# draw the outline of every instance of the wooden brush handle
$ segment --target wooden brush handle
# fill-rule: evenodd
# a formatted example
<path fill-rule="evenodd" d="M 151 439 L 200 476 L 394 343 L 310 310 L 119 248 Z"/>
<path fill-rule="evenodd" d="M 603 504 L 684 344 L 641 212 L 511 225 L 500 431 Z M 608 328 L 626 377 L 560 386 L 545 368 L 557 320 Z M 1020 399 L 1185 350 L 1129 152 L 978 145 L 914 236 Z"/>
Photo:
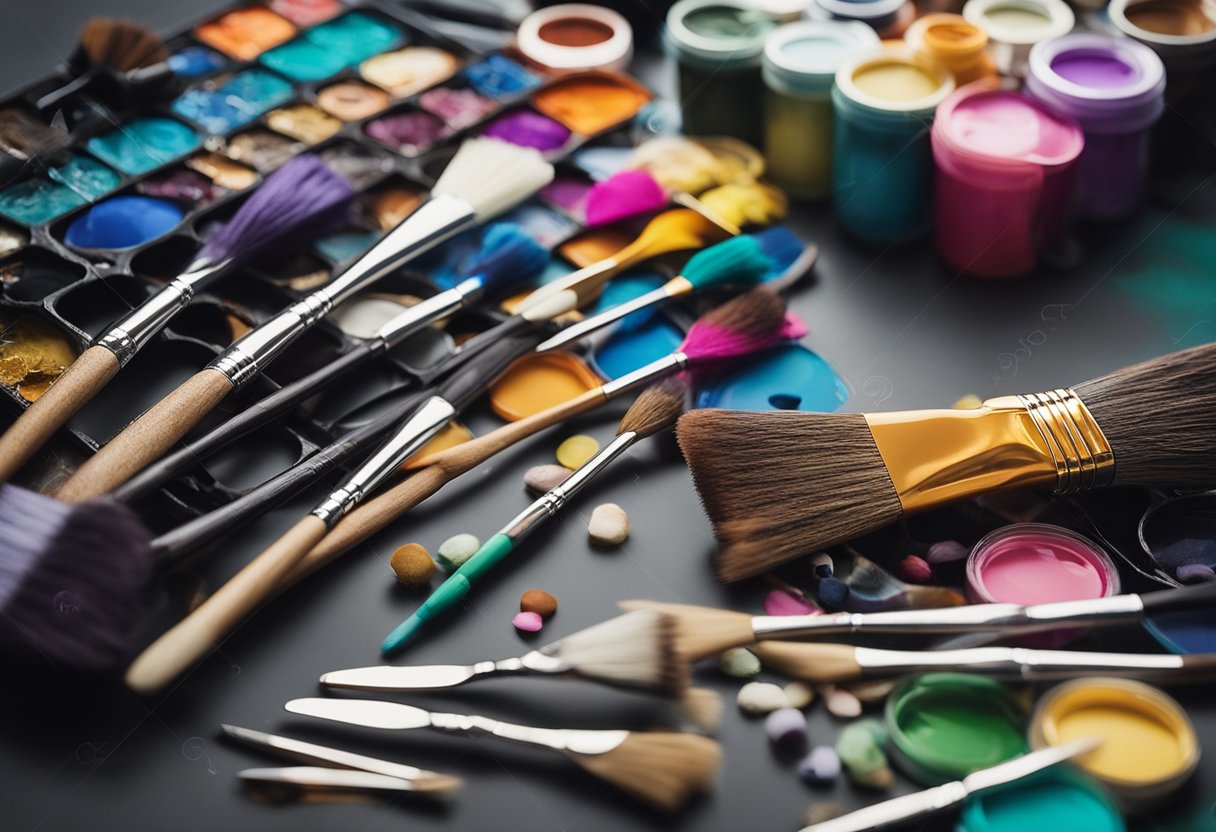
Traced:
<path fill-rule="evenodd" d="M 142 415 L 109 442 L 93 457 L 84 463 L 61 488 L 55 496 L 66 502 L 77 503 L 103 495 L 120 485 L 158 459 L 179 440 L 235 388 L 227 376 L 215 369 L 206 368 L 192 377 Z"/>
<path fill-rule="evenodd" d="M 0 438 L 0 482 L 7 482 L 33 454 L 82 407 L 95 396 L 120 369 L 120 364 L 114 353 L 102 346 L 92 346 L 81 354 L 51 386 L 48 390 L 27 408 L 10 428 Z"/>
<path fill-rule="evenodd" d="M 255 558 L 201 605 L 142 652 L 127 670 L 125 682 L 135 692 L 146 695 L 158 692 L 207 655 L 217 646 L 270 596 L 283 578 L 328 532 L 325 522 L 312 514 L 301 520 L 277 541 Z"/>

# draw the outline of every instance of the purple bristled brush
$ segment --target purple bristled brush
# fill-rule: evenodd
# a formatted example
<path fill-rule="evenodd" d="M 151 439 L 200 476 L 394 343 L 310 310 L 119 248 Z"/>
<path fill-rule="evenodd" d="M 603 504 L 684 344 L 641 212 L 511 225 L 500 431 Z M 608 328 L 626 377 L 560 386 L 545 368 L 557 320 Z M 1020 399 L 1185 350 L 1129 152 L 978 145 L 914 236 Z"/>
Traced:
<path fill-rule="evenodd" d="M 186 271 L 169 282 L 96 340 L 33 405 L 0 437 L 0 483 L 5 482 L 73 415 L 104 387 L 110 379 L 203 288 L 249 259 L 293 238 L 305 240 L 344 216 L 355 193 L 348 182 L 312 154 L 294 158 L 265 180 L 225 225 L 212 234 Z"/>

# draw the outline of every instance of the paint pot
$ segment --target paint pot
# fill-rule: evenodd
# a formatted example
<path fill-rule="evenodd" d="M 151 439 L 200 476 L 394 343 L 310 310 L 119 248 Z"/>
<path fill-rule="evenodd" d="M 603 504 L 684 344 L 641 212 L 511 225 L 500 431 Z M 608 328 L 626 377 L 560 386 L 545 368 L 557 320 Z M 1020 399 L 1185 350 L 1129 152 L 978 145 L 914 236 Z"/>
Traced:
<path fill-rule="evenodd" d="M 326 145 L 318 154 L 327 167 L 344 178 L 357 190 L 362 190 L 376 183 L 396 167 L 393 158 L 387 154 L 361 144 L 342 142 Z"/>
<path fill-rule="evenodd" d="M 18 395 L 27 402 L 33 402 L 58 378 L 77 357 L 76 347 L 62 330 L 40 317 L 17 310 L 2 310 L 0 314 L 0 329 L 5 335 L 0 341 L 0 383 L 15 390 Z"/>
<path fill-rule="evenodd" d="M 371 121 L 365 126 L 365 133 L 406 156 L 415 156 L 425 152 L 447 134 L 447 128 L 442 119 L 431 113 L 416 108 L 407 108 Z"/>
<path fill-rule="evenodd" d="M 287 41 L 295 35 L 296 27 L 279 15 L 261 6 L 251 6 L 232 11 L 211 22 L 197 26 L 195 36 L 202 42 L 234 58 L 247 61 L 255 59 L 265 50 Z"/>
<path fill-rule="evenodd" d="M 261 69 L 250 69 L 233 76 L 217 87 L 198 87 L 187 90 L 173 102 L 172 108 L 174 112 L 200 125 L 212 133 L 224 133 L 253 120 L 265 112 L 291 99 L 295 93 L 292 84 L 279 76 Z"/>
<path fill-rule="evenodd" d="M 535 353 L 521 357 L 492 385 L 489 392 L 491 408 L 506 421 L 516 421 L 567 401 L 585 392 L 599 387 L 603 382 L 581 359 L 570 353 L 559 350 L 540 354 Z"/>
<path fill-rule="evenodd" d="M 69 245 L 78 248 L 105 250 L 121 250 L 141 245 L 168 233 L 180 223 L 184 214 L 182 208 L 174 202 L 152 197 L 133 195 L 120 195 L 98 202 L 74 220 L 68 227 L 63 240 Z"/>
<path fill-rule="evenodd" d="M 193 130 L 175 119 L 160 117 L 145 117 L 132 120 L 116 130 L 89 139 L 86 146 L 92 154 L 122 172 L 132 175 L 142 174 L 195 149 L 202 144 L 201 137 Z"/>
<path fill-rule="evenodd" d="M 579 221 L 584 221 L 588 198 L 593 186 L 587 178 L 579 173 L 559 170 L 553 180 L 538 193 L 539 198 L 558 208 Z"/>
<path fill-rule="evenodd" d="M 442 49 L 426 46 L 410 46 L 399 50 L 378 55 L 363 61 L 359 69 L 361 75 L 368 82 L 383 88 L 397 98 L 407 97 L 450 78 L 459 69 L 460 61 L 454 54 Z"/>
<path fill-rule="evenodd" d="M 226 59 L 213 50 L 200 46 L 188 46 L 174 53 L 167 58 L 165 63 L 174 74 L 184 78 L 196 78 L 216 72 L 223 68 L 227 63 Z"/>
<path fill-rule="evenodd" d="M 1025 75 L 1031 46 L 1041 41 L 1067 34 L 1075 25 L 1075 17 L 1070 7 L 1062 0 L 968 0 L 963 8 L 962 14 L 967 21 L 985 30 L 989 38 L 989 51 L 1001 73 L 1021 78 Z"/>
<path fill-rule="evenodd" d="M 554 82 L 533 95 L 532 102 L 537 110 L 575 132 L 588 137 L 633 118 L 650 99 L 650 94 L 645 88 L 625 76 L 602 73 L 588 73 L 568 77 Z"/>
<path fill-rule="evenodd" d="M 263 54 L 260 59 L 263 64 L 294 80 L 307 82 L 321 80 L 369 58 L 390 47 L 401 39 L 401 28 L 376 16 L 357 11 L 306 30 L 298 39 Z"/>
<path fill-rule="evenodd" d="M 389 96 L 383 90 L 358 81 L 350 80 L 332 84 L 317 92 L 317 107 L 346 122 L 362 120 L 375 114 L 386 108 L 389 103 Z"/>
<path fill-rule="evenodd" d="M 219 153 L 205 152 L 191 157 L 184 163 L 186 167 L 208 178 L 219 188 L 230 191 L 239 191 L 254 186 L 260 178 L 256 172 L 227 158 Z"/>
<path fill-rule="evenodd" d="M 929 134 L 935 107 L 954 90 L 954 79 L 943 66 L 905 49 L 884 49 L 846 60 L 837 72 L 832 95 L 834 116 L 833 141 L 833 193 L 837 220 L 846 231 L 864 241 L 882 244 L 908 242 L 930 230 L 933 162 Z"/>
<path fill-rule="evenodd" d="M 869 26 L 859 22 L 827 21 L 805 21 L 781 26 L 767 40 L 763 56 L 762 75 L 765 87 L 765 154 L 771 179 L 795 198 L 820 198 L 830 193 L 832 161 L 832 109 L 830 93 L 836 71 L 846 58 L 879 47 L 879 38 Z"/>
<path fill-rule="evenodd" d="M 342 128 L 342 122 L 317 107 L 306 104 L 297 104 L 270 112 L 266 118 L 266 124 L 272 129 L 309 145 L 318 143 L 336 134 Z"/>
<path fill-rule="evenodd" d="M 521 108 L 504 113 L 493 120 L 482 130 L 482 135 L 502 140 L 523 147 L 533 148 L 543 153 L 557 150 L 565 146 L 570 140 L 572 133 L 566 126 L 549 117 L 528 109 Z"/>
<path fill-rule="evenodd" d="M 6 257 L 25 248 L 30 243 L 30 236 L 28 232 L 7 223 L 0 223 L 0 257 Z M 0 285 L 7 286 L 7 280 L 0 281 Z"/>
<path fill-rule="evenodd" d="M 911 677 L 900 683 L 886 699 L 885 716 L 892 758 L 898 767 L 920 785 L 934 785 L 961 779 L 974 771 L 992 766 L 1023 754 L 1029 749 L 1025 735 L 1026 717 L 1008 690 L 1000 682 L 984 677 L 958 673 L 931 673 Z"/>
<path fill-rule="evenodd" d="M 1020 523 L 1000 528 L 981 539 L 973 548 L 966 565 L 967 591 L 972 600 L 981 603 L 1035 604 L 1100 598 L 1118 594 L 1120 587 L 1119 575 L 1111 558 L 1096 544 L 1075 532 L 1056 526 L 1034 523 Z"/>
<path fill-rule="evenodd" d="M 984 790 L 967 798 L 963 806 L 956 832 L 1083 832 L 1126 832 L 1127 827 L 1121 813 L 1108 796 L 1097 784 L 1065 765 L 1058 765 L 1004 786 Z"/>
<path fill-rule="evenodd" d="M 437 87 L 429 90 L 421 95 L 418 102 L 422 108 L 442 118 L 449 128 L 454 131 L 463 129 L 477 123 L 496 109 L 496 104 L 471 89 L 448 87 Z"/>
<path fill-rule="evenodd" d="M 0 214 L 30 226 L 46 223 L 112 191 L 121 183 L 121 176 L 106 166 L 85 156 L 72 156 L 65 165 L 47 170 L 48 178 L 34 177 L 0 191 Z"/>
<path fill-rule="evenodd" d="M 792 343 L 772 347 L 757 354 L 732 363 L 729 367 L 704 374 L 699 382 L 695 398 L 696 407 L 759 411 L 792 410 L 811 412 L 833 412 L 848 400 L 848 389 L 843 380 L 823 358 L 801 344 Z"/>
<path fill-rule="evenodd" d="M 1057 745 L 1090 736 L 1102 736 L 1103 744 L 1092 752 L 1074 760 L 1075 765 L 1105 786 L 1128 812 L 1139 812 L 1152 807 L 1179 789 L 1195 771 L 1201 753 L 1194 728 L 1184 709 L 1173 699 L 1155 687 L 1133 680 L 1114 678 L 1086 678 L 1062 684 L 1045 693 L 1036 707 L 1030 730 L 1031 744 L 1037 748 Z"/>
<path fill-rule="evenodd" d="M 578 3 L 551 5 L 533 12 L 523 19 L 516 34 L 516 48 L 529 62 L 550 72 L 561 73 L 593 69 L 625 71 L 633 55 L 633 34 L 629 22 L 617 12 L 602 6 Z"/>
<path fill-rule="evenodd" d="M 984 78 L 997 78 L 996 65 L 986 50 L 988 36 L 986 31 L 957 14 L 938 13 L 925 15 L 912 24 L 904 35 L 905 45 L 914 52 L 923 53 L 928 57 L 946 66 L 954 77 L 957 87 Z"/>
<path fill-rule="evenodd" d="M 263 173 L 275 170 L 303 149 L 302 145 L 283 136 L 263 129 L 254 129 L 239 134 L 229 139 L 222 151 L 228 158 L 251 167 Z"/>
<path fill-rule="evenodd" d="M 677 94 L 680 101 L 683 133 L 692 136 L 733 136 L 759 148 L 763 139 L 763 105 L 761 60 L 765 40 L 777 22 L 742 0 L 679 0 L 668 12 L 664 34 L 664 49 L 676 60 Z"/>
<path fill-rule="evenodd" d="M 265 66 L 297 82 L 312 82 L 322 80 L 338 73 L 348 66 L 347 58 L 339 52 L 327 49 L 309 41 L 306 37 L 302 37 L 268 51 L 260 56 L 259 61 Z"/>
<path fill-rule="evenodd" d="M 916 10 L 910 0 L 817 0 L 817 5 L 835 20 L 844 21 L 856 21 L 871 27 L 883 39 L 897 39 L 902 37 L 909 26 L 916 19 Z"/>
<path fill-rule="evenodd" d="M 208 204 L 224 194 L 225 190 L 217 186 L 209 179 L 196 171 L 176 168 L 152 176 L 137 183 L 135 189 L 139 194 L 173 201 L 185 205 L 189 211 Z"/>
<path fill-rule="evenodd" d="M 541 84 L 541 79 L 521 65 L 501 55 L 493 54 L 481 61 L 466 68 L 464 75 L 471 87 L 479 93 L 498 100 L 514 97 Z"/>
<path fill-rule="evenodd" d="M 1025 91 L 1081 124 L 1085 134 L 1085 148 L 1078 163 L 1075 208 L 1079 217 L 1107 221 L 1127 217 L 1141 205 L 1149 174 L 1149 147 L 1151 130 L 1164 111 L 1165 71 L 1162 62 L 1151 49 L 1128 39 L 1081 32 L 1038 43 L 1031 51 Z"/>
<path fill-rule="evenodd" d="M 340 0 L 270 0 L 269 5 L 271 9 L 297 25 L 302 27 L 311 26 L 331 18 L 343 8 Z"/>
<path fill-rule="evenodd" d="M 376 189 L 370 196 L 369 203 L 371 217 L 380 229 L 387 232 L 399 225 L 404 219 L 415 211 L 425 198 L 426 191 L 416 186 L 412 186 L 400 181 L 394 181 Z"/>
<path fill-rule="evenodd" d="M 956 91 L 938 107 L 931 134 L 935 165 L 934 228 L 938 253 L 951 270 L 994 279 L 1028 273 L 1066 237 L 1078 158 L 1085 144 L 1081 128 L 1070 118 L 1058 114 L 1031 97 L 1002 87 L 996 80 L 979 81 Z"/>

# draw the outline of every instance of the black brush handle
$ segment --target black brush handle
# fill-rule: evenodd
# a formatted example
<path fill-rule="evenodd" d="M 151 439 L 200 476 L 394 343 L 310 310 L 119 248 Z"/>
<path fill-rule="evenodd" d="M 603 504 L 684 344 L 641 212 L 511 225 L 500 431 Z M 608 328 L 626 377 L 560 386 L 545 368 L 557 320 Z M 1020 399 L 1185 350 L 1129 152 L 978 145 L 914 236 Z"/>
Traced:
<path fill-rule="evenodd" d="M 493 343 L 489 343 L 463 367 L 438 385 L 436 393 L 446 399 L 459 411 L 463 411 L 519 358 L 533 351 L 538 344 L 547 337 L 548 333 L 532 325 L 528 325 L 528 331 L 499 337 Z"/>
<path fill-rule="evenodd" d="M 1182 666 L 1188 678 L 1194 677 L 1196 681 L 1206 681 L 1216 676 L 1216 653 L 1204 653 L 1200 654 L 1182 655 Z"/>
<path fill-rule="evenodd" d="M 1208 607 L 1212 607 L 1211 614 L 1216 620 L 1216 580 L 1201 584 L 1141 594 L 1141 599 L 1145 615 L 1149 615 Z"/>
<path fill-rule="evenodd" d="M 365 342 L 358 345 L 331 363 L 265 397 L 203 436 L 189 443 L 152 465 L 111 493 L 111 497 L 121 502 L 130 502 L 148 494 L 158 487 L 184 473 L 203 460 L 245 435 L 285 414 L 296 405 L 321 391 L 350 371 L 363 366 L 378 354 L 373 342 Z"/>

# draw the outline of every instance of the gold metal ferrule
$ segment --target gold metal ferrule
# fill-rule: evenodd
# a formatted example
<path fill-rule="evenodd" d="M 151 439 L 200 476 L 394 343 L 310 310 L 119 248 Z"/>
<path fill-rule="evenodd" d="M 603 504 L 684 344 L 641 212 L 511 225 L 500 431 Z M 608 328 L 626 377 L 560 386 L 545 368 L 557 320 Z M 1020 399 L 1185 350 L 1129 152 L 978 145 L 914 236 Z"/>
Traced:
<path fill-rule="evenodd" d="M 1115 462 L 1110 445 L 1083 402 L 1068 388 L 1044 393 L 993 398 L 974 409 L 910 411 L 864 415 L 905 512 L 917 511 L 991 491 L 1030 486 L 1050 487 L 1060 494 L 1109 485 L 1114 479 Z"/>

